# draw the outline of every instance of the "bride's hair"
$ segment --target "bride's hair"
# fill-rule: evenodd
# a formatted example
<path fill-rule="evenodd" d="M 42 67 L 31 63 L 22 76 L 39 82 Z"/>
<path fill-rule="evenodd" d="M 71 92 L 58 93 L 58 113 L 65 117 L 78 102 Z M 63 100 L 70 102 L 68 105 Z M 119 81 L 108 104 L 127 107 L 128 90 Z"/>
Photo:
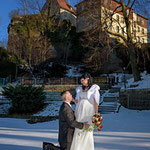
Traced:
<path fill-rule="evenodd" d="M 88 89 L 90 89 L 93 84 L 92 78 L 90 74 L 89 73 L 85 73 L 79 78 L 82 79 L 83 78 L 84 79 L 88 78 Z M 86 87 L 87 86 L 82 85 L 82 86 L 83 91 Z"/>

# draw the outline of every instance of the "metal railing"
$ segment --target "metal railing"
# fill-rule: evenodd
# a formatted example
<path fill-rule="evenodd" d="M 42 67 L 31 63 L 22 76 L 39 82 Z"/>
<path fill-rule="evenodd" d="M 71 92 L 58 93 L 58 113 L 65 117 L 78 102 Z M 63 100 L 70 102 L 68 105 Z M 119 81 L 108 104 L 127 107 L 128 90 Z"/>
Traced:
<path fill-rule="evenodd" d="M 19 82 L 23 84 L 27 85 L 31 83 L 37 85 L 43 85 L 41 84 L 48 85 L 76 85 L 80 84 L 79 78 L 77 77 L 73 77 L 75 78 L 18 78 Z M 93 77 L 93 83 L 99 84 L 108 83 L 109 81 L 107 77 Z"/>

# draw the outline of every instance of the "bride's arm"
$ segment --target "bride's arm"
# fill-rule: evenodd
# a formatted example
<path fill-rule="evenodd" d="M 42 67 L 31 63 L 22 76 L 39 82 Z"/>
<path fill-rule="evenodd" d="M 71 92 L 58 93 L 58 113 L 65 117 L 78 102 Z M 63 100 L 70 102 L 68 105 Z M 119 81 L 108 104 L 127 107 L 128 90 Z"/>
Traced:
<path fill-rule="evenodd" d="M 98 105 L 95 99 L 94 100 L 95 113 L 98 113 Z"/>
<path fill-rule="evenodd" d="M 73 98 L 72 99 L 72 100 L 75 104 L 78 103 L 78 100 L 77 100 Z"/>
<path fill-rule="evenodd" d="M 95 113 L 98 113 L 98 107 L 100 99 L 100 95 L 99 90 L 96 90 L 94 94 L 94 101 Z"/>

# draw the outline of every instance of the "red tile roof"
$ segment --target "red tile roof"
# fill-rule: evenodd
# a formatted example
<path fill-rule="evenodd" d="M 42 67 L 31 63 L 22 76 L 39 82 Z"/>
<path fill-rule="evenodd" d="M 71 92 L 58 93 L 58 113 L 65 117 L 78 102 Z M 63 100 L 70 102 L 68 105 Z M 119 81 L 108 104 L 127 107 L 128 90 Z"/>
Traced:
<path fill-rule="evenodd" d="M 76 10 L 68 3 L 67 4 L 66 0 L 57 0 L 59 5 L 60 5 L 60 7 L 74 14 L 75 15 L 76 14 Z"/>

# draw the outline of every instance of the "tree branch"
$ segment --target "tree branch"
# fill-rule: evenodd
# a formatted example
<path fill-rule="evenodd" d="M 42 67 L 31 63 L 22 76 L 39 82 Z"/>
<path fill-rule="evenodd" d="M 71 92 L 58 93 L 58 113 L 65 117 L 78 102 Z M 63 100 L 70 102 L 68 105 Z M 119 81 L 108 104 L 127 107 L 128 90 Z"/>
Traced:
<path fill-rule="evenodd" d="M 133 6 L 135 2 L 135 0 L 134 0 L 130 8 L 129 13 L 129 17 Z"/>
<path fill-rule="evenodd" d="M 129 6 L 131 2 L 131 0 L 128 0 L 128 3 L 126 7 L 129 8 Z"/>
<path fill-rule="evenodd" d="M 119 37 L 126 43 L 127 43 L 127 39 L 125 37 L 118 33 L 114 33 L 114 32 L 108 30 L 107 32 L 112 35 Z"/>

